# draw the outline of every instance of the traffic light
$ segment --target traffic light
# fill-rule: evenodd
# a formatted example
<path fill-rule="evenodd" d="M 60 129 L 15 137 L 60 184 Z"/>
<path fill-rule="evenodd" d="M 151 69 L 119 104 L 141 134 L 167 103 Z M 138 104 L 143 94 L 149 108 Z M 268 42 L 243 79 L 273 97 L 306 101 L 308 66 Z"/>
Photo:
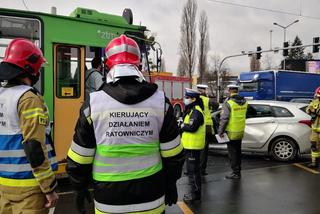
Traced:
<path fill-rule="evenodd" d="M 319 52 L 319 45 L 313 45 L 313 53 L 315 53 Z M 319 37 L 314 37 L 313 40 L 313 44 L 318 44 L 319 42 Z"/>
<path fill-rule="evenodd" d="M 288 56 L 289 49 L 288 51 L 288 49 L 284 49 L 283 52 L 283 56 Z M 288 48 L 289 46 L 289 42 L 284 42 L 283 45 L 284 48 Z"/>
<path fill-rule="evenodd" d="M 260 46 L 257 47 L 256 59 L 258 59 L 258 61 L 261 57 L 261 52 L 260 51 L 262 50 Z"/>

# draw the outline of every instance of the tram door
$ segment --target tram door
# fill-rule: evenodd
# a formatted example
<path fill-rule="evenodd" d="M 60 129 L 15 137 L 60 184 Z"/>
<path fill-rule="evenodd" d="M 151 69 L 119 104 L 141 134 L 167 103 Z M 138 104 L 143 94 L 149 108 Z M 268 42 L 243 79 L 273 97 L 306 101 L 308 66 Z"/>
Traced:
<path fill-rule="evenodd" d="M 65 159 L 73 137 L 74 129 L 79 113 L 79 111 L 84 99 L 84 52 L 84 47 L 57 44 L 54 47 L 54 117 L 54 139 L 56 152 L 58 161 Z"/>

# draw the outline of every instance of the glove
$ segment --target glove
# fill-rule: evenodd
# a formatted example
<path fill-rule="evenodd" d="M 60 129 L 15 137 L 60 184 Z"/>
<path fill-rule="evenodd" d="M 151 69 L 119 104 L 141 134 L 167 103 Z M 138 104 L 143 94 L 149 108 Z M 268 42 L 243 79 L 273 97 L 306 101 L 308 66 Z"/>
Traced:
<path fill-rule="evenodd" d="M 172 205 L 177 203 L 178 196 L 176 184 L 171 184 L 166 187 L 165 196 L 165 205 L 171 206 Z"/>
<path fill-rule="evenodd" d="M 89 192 L 88 189 L 83 189 L 76 192 L 76 207 L 79 213 L 84 214 L 86 213 L 85 204 L 85 199 L 87 199 L 87 202 L 90 203 L 92 202 L 92 200 Z"/>

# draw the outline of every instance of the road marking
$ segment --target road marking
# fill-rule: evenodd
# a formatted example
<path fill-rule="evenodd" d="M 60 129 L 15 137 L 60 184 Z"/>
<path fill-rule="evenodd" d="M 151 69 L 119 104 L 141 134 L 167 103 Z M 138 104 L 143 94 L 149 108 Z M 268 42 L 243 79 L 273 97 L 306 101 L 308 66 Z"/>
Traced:
<path fill-rule="evenodd" d="M 49 211 L 49 214 L 54 214 L 54 212 L 55 208 L 51 208 Z"/>
<path fill-rule="evenodd" d="M 194 214 L 188 206 L 183 202 L 179 202 L 181 201 L 177 202 L 178 205 L 183 212 L 185 214 Z"/>
<path fill-rule="evenodd" d="M 295 165 L 295 166 L 305 170 L 314 174 L 319 174 L 319 171 L 315 170 L 312 169 L 302 165 L 303 164 L 296 163 L 292 164 Z"/>

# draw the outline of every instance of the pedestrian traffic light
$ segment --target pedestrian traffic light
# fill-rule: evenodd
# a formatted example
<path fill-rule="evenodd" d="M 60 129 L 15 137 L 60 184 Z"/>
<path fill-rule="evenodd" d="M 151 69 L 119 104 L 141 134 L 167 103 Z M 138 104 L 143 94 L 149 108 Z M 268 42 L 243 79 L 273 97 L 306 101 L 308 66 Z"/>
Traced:
<path fill-rule="evenodd" d="M 283 52 L 283 56 L 288 56 L 289 49 L 288 51 L 288 49 L 284 49 Z M 284 48 L 288 48 L 289 46 L 289 42 L 284 42 L 283 45 Z"/>
<path fill-rule="evenodd" d="M 313 45 L 313 53 L 315 53 L 319 52 L 319 47 L 320 45 Z M 313 44 L 319 44 L 319 37 L 314 37 L 313 40 Z"/>
<path fill-rule="evenodd" d="M 260 46 L 257 47 L 256 59 L 258 59 L 258 61 L 261 57 L 261 52 L 260 51 L 262 50 Z"/>

